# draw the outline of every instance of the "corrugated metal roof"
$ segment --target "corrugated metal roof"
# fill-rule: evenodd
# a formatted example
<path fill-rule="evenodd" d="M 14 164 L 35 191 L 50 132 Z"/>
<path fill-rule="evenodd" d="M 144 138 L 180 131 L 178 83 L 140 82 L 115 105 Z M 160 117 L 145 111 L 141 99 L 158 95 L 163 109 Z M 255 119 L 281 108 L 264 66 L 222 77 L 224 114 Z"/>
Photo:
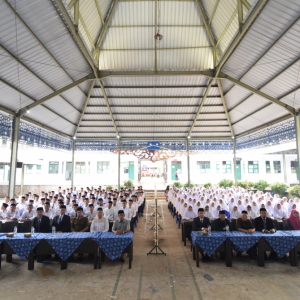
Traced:
<path fill-rule="evenodd" d="M 109 101 L 110 105 L 168 105 L 172 106 L 185 105 L 194 105 L 199 106 L 201 99 L 197 97 L 193 98 L 156 98 L 151 98 L 109 98 Z M 96 104 L 95 100 L 99 101 L 103 99 L 96 99 L 92 98 L 94 99 L 90 99 L 89 104 L 94 103 Z"/>
<path fill-rule="evenodd" d="M 236 85 L 234 87 L 230 89 L 230 90 L 225 96 L 226 101 L 228 109 L 230 110 L 231 109 L 243 100 L 250 96 L 252 93 L 247 90 Z"/>
<path fill-rule="evenodd" d="M 102 126 L 113 126 L 113 124 L 111 120 L 106 120 L 108 121 L 82 121 L 80 125 L 81 126 L 93 126 L 97 127 Z"/>
<path fill-rule="evenodd" d="M 228 125 L 228 121 L 227 120 L 221 121 L 208 121 L 202 120 L 204 121 L 197 121 L 195 125 L 210 126 L 221 126 Z"/>
<path fill-rule="evenodd" d="M 169 106 L 171 107 L 160 108 L 162 107 L 155 108 L 151 107 L 119 107 L 121 108 L 116 107 L 112 107 L 111 109 L 113 113 L 113 114 L 118 113 L 125 113 L 129 114 L 134 113 L 145 113 L 149 114 L 162 113 L 166 114 L 171 113 L 178 113 L 195 114 L 197 110 L 197 108 L 193 107 L 173 107 Z M 177 115 L 172 117 L 177 118 Z M 99 108 L 96 109 L 99 110 Z"/>
<path fill-rule="evenodd" d="M 102 80 L 105 86 L 161 86 L 178 85 L 182 86 L 187 85 L 207 85 L 209 80 L 206 76 L 194 76 L 143 76 L 139 77 L 135 76 L 125 77 L 108 77 Z"/>

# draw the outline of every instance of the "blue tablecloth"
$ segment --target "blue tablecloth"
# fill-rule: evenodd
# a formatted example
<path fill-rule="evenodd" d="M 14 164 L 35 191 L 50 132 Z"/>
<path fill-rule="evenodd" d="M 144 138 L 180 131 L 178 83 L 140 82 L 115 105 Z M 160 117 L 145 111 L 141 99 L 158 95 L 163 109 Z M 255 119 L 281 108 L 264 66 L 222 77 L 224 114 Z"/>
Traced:
<path fill-rule="evenodd" d="M 264 237 L 268 243 L 278 255 L 279 257 L 283 257 L 287 253 L 292 250 L 295 246 L 300 240 L 300 231 L 278 231 L 273 234 L 267 234 L 260 232 L 249 233 L 245 233 L 237 231 L 233 231 L 228 233 L 224 232 L 212 232 L 211 236 L 198 234 L 198 233 L 193 231 L 191 234 L 193 245 L 196 243 L 204 250 L 204 252 L 210 256 L 222 243 L 226 241 L 227 237 L 233 243 L 234 247 L 233 249 L 243 252 L 247 250 L 253 246 L 258 242 L 261 237 Z"/>
<path fill-rule="evenodd" d="M 130 232 L 120 235 L 116 235 L 115 233 L 109 232 L 105 232 L 98 238 L 96 240 L 97 243 L 102 250 L 112 261 L 118 258 L 118 257 L 133 240 L 133 234 L 134 233 Z"/>

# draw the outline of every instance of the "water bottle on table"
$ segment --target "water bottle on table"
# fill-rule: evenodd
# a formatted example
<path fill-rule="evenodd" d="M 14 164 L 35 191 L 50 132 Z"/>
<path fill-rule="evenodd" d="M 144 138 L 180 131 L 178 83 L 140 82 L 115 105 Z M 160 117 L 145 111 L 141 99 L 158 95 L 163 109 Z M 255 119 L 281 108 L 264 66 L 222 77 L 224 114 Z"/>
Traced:
<path fill-rule="evenodd" d="M 209 224 L 208 229 L 208 235 L 211 235 L 211 226 Z"/>
<path fill-rule="evenodd" d="M 55 236 L 56 234 L 56 230 L 55 226 L 52 226 L 52 236 Z"/>
<path fill-rule="evenodd" d="M 226 234 L 229 234 L 229 226 L 227 224 L 226 229 Z"/>
<path fill-rule="evenodd" d="M 34 227 L 32 225 L 31 230 L 31 237 L 34 237 L 35 231 Z"/>
<path fill-rule="evenodd" d="M 16 237 L 17 235 L 17 226 L 14 227 L 14 232 L 13 236 Z"/>

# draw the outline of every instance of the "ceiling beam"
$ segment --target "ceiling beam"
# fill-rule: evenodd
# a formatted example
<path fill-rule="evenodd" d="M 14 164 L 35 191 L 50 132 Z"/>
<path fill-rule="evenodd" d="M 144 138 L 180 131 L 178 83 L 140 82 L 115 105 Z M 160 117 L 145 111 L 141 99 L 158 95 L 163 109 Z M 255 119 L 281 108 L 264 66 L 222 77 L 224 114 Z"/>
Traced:
<path fill-rule="evenodd" d="M 102 25 L 106 24 L 104 22 L 103 16 L 101 11 L 100 6 L 98 2 L 98 0 L 94 0 L 97 8 L 98 12 Z"/>
<path fill-rule="evenodd" d="M 217 81 L 219 88 L 220 93 L 224 108 L 225 112 L 228 122 L 232 136 L 234 137 L 234 132 L 231 122 L 230 116 L 228 112 L 226 101 L 225 96 L 224 98 L 223 90 L 222 86 L 221 81 L 219 78 Z"/>
<path fill-rule="evenodd" d="M 228 28 L 232 22 L 238 10 L 238 8 L 236 8 L 232 14 L 231 17 L 227 23 L 218 40 L 216 45 L 217 47 L 224 36 Z"/>
<path fill-rule="evenodd" d="M 243 20 L 244 16 L 243 18 L 243 5 L 242 0 L 237 0 L 237 4 L 238 18 L 239 30 L 240 34 L 242 32 Z"/>
<path fill-rule="evenodd" d="M 122 142 L 123 140 L 134 141 L 142 141 L 140 140 L 147 141 L 153 140 L 156 141 L 165 141 L 169 140 L 174 141 L 180 141 L 178 140 L 186 141 L 186 137 L 150 137 L 152 136 L 139 138 L 137 137 L 126 137 L 126 136 L 121 138 Z M 216 140 L 216 141 L 223 140 L 232 140 L 232 138 L 230 137 L 226 137 L 222 136 L 220 137 L 198 137 L 192 138 L 192 136 L 189 140 L 197 141 Z M 109 141 L 113 140 L 116 141 L 119 139 L 115 138 L 99 137 L 82 138 L 78 137 L 75 141 Z"/>
<path fill-rule="evenodd" d="M 267 122 L 266 124 L 259 126 L 256 127 L 250 130 L 245 131 L 236 135 L 237 140 L 238 139 L 261 130 L 271 126 L 287 120 L 292 118 L 293 117 L 289 114 L 276 120 L 271 122 Z"/>
<path fill-rule="evenodd" d="M 101 52 L 112 51 L 151 51 L 168 50 L 179 50 L 186 49 L 184 50 L 191 49 L 199 49 L 214 48 L 211 46 L 196 46 L 194 47 L 179 47 L 161 48 L 130 48 L 112 49 L 101 49 Z"/>
<path fill-rule="evenodd" d="M 258 90 L 230 76 L 222 72 L 220 72 L 219 77 L 225 79 L 226 79 L 239 86 L 267 100 L 272 102 L 277 105 L 280 106 L 286 110 L 292 115 L 294 116 L 295 114 L 295 109 L 292 107 L 269 95 Z"/>
<path fill-rule="evenodd" d="M 77 132 L 79 128 L 84 114 L 93 89 L 95 82 L 95 80 L 92 80 L 90 84 L 90 85 L 87 96 L 84 102 L 81 114 L 80 115 L 79 120 L 78 120 L 76 128 L 73 135 L 76 139 Z"/>
<path fill-rule="evenodd" d="M 28 95 L 24 92 L 21 90 L 20 90 L 14 86 L 0 78 L 0 82 L 4 83 L 6 85 L 12 89 L 23 95 L 32 101 L 35 101 L 32 97 Z M 54 114 L 63 119 L 69 123 L 73 125 L 76 125 L 70 121 L 63 116 L 54 111 L 46 106 L 42 105 L 43 107 Z M 16 115 L 23 116 L 21 115 L 20 114 L 20 110 Z M 26 109 L 25 112 L 26 114 Z"/>
<path fill-rule="evenodd" d="M 112 0 L 112 3 L 109 12 L 108 12 L 105 20 L 105 24 L 101 27 L 101 29 L 98 39 L 97 37 L 96 49 L 94 53 L 94 57 L 97 61 L 97 65 L 99 62 L 99 57 L 100 49 L 102 45 L 103 40 L 105 36 L 109 24 L 115 9 L 117 5 L 119 0 Z"/>
<path fill-rule="evenodd" d="M 95 46 L 92 38 L 88 29 L 82 16 L 80 12 L 79 13 L 79 19 L 85 31 L 90 43 L 94 50 L 95 52 Z M 79 3 L 79 0 L 78 1 Z"/>
<path fill-rule="evenodd" d="M 214 70 L 194 71 L 158 71 L 156 72 L 152 70 L 147 70 L 143 71 L 99 71 L 98 78 L 101 79 L 108 77 L 125 77 L 132 76 L 136 77 L 145 76 L 198 76 L 205 76 L 211 78 L 215 77 L 214 76 Z"/>
<path fill-rule="evenodd" d="M 199 107 L 197 111 L 194 119 L 188 134 L 188 136 L 191 136 L 191 131 L 192 133 L 193 128 L 197 121 L 199 121 L 198 118 L 204 103 L 207 96 L 210 88 L 213 82 L 213 79 L 210 79 L 208 85 L 208 86 L 200 103 Z"/>
<path fill-rule="evenodd" d="M 113 126 L 111 125 L 82 125 L 78 127 L 81 128 L 113 128 Z M 151 125 L 151 128 L 165 128 L 167 127 L 174 128 L 174 125 Z M 193 127 L 198 128 L 210 128 L 213 126 L 211 125 L 196 125 Z M 136 125 L 123 125 L 120 127 L 125 128 L 135 128 L 138 126 Z M 227 128 L 229 128 L 228 125 L 213 125 L 214 128 L 222 127 Z M 149 128 L 149 125 L 138 125 L 139 128 Z M 176 125 L 176 127 L 181 127 L 185 128 L 190 126 L 188 125 Z M 81 131 L 79 132 L 83 132 L 85 131 Z"/>
<path fill-rule="evenodd" d="M 250 10 L 251 6 L 249 2 L 246 0 L 241 0 L 242 4 L 246 7 L 247 10 Z"/>
<path fill-rule="evenodd" d="M 94 79 L 94 75 L 92 74 L 89 75 L 75 81 L 60 89 L 59 89 L 52 93 L 38 100 L 31 99 L 35 102 L 21 109 L 19 113 L 20 113 L 21 116 L 25 114 L 27 110 L 29 110 L 47 101 L 56 96 L 60 95 L 60 94 L 65 92 L 70 89 L 71 89 L 79 84 L 91 79 Z"/>
<path fill-rule="evenodd" d="M 46 125 L 44 125 L 31 119 L 25 117 L 21 117 L 21 121 L 22 120 L 26 122 L 34 125 L 38 127 L 46 130 L 56 134 L 63 137 L 67 139 L 73 139 L 70 136 L 65 134 L 50 127 Z"/>
<path fill-rule="evenodd" d="M 121 134 L 161 134 L 161 133 L 165 134 L 169 134 L 178 132 L 179 133 L 183 133 L 187 135 L 189 133 L 186 131 L 177 130 L 175 131 L 159 131 L 155 132 L 151 131 L 130 131 L 118 132 Z M 115 133 L 111 131 L 93 131 L 91 132 L 81 131 L 77 133 L 86 134 L 97 134 L 101 133 L 104 134 L 111 133 Z M 229 133 L 230 135 L 230 131 L 194 131 L 194 133 Z"/>
<path fill-rule="evenodd" d="M 169 88 L 173 89 L 182 88 L 207 88 L 207 85 L 172 85 L 166 86 L 162 85 L 158 85 L 152 86 L 154 85 L 148 86 L 121 86 L 115 85 L 117 86 L 109 85 L 103 87 L 106 89 L 115 89 L 120 88 L 128 89 L 126 88 L 135 89 L 148 89 L 155 88 L 161 89 Z M 218 85 L 212 85 L 211 88 L 218 88 Z M 93 88 L 96 89 L 100 89 L 102 88 L 97 86 Z"/>
<path fill-rule="evenodd" d="M 154 5 L 154 20 L 155 24 L 154 33 L 154 37 L 157 33 L 157 0 L 155 0 Z M 158 40 L 154 39 L 154 45 L 155 49 L 154 56 L 154 70 L 157 71 L 157 41 Z"/>
<path fill-rule="evenodd" d="M 202 96 L 109 96 L 108 99 L 201 99 L 204 97 Z M 101 96 L 92 96 L 89 98 L 96 99 L 102 99 L 105 97 Z M 205 98 L 220 98 L 220 96 L 208 96 Z"/>
<path fill-rule="evenodd" d="M 15 116 L 16 114 L 16 113 L 4 107 L 0 106 L 0 111 L 1 111 L 12 116 Z"/>
<path fill-rule="evenodd" d="M 118 119 L 114 121 L 117 122 L 174 122 L 174 120 L 172 119 Z M 107 122 L 112 120 L 96 119 L 86 119 L 81 121 L 88 122 Z M 219 118 L 217 119 L 208 119 L 196 120 L 199 121 L 212 121 L 210 122 L 219 121 L 227 121 L 227 118 Z M 180 122 L 186 121 L 187 122 L 191 122 L 194 120 L 192 119 L 180 119 Z M 175 121 L 177 121 L 176 119 Z"/>
<path fill-rule="evenodd" d="M 97 74 L 97 69 L 93 60 L 91 57 L 89 52 L 80 37 L 73 22 L 70 17 L 64 5 L 61 0 L 53 0 L 51 2 L 61 18 L 70 35 L 73 39 L 75 39 L 78 49 L 79 49 L 83 56 L 89 64 L 92 70 L 95 75 L 96 78 Z"/>
<path fill-rule="evenodd" d="M 1 50 L 2 49 L 12 58 L 24 68 L 39 80 L 47 86 L 53 91 L 55 91 L 53 87 L 52 87 L 35 73 L 29 68 L 19 59 L 17 58 L 2 45 L 0 45 Z M 62 96 L 60 96 L 61 98 L 76 110 L 79 112 L 79 110 L 72 104 L 68 101 Z"/>
<path fill-rule="evenodd" d="M 165 114 L 172 115 L 184 115 L 195 114 L 192 112 L 181 112 L 173 113 L 167 112 L 169 113 L 161 112 L 156 112 L 158 113 L 152 112 L 143 112 L 135 113 L 129 112 L 131 113 L 112 113 L 115 115 L 153 115 L 167 115 Z M 223 115 L 226 113 L 224 112 L 201 112 L 200 115 Z M 85 112 L 85 115 L 107 115 L 107 116 L 111 114 L 109 113 L 93 113 Z M 146 119 L 143 121 L 147 121 Z"/>
<path fill-rule="evenodd" d="M 172 104 L 168 105 L 110 105 L 111 108 L 130 108 L 128 107 L 134 108 L 132 107 L 141 108 L 156 108 L 156 107 L 160 108 L 164 108 L 181 107 L 188 107 L 197 108 L 200 106 L 198 105 L 177 105 Z M 106 105 L 88 105 L 87 108 L 102 108 L 107 107 Z M 223 107 L 223 104 L 213 104 L 211 105 L 202 105 L 205 107 Z"/>
<path fill-rule="evenodd" d="M 59 67 L 72 81 L 74 81 L 73 79 L 62 66 L 50 52 L 45 46 L 38 38 L 28 26 L 23 20 L 20 16 L 8 2 L 7 0 L 3 0 L 8 7 L 16 17 L 28 31 L 34 38 L 39 44 L 47 53 Z M 78 89 L 85 95 L 84 93 L 78 85 Z M 78 1 L 76 0 L 72 0 L 73 2 Z"/>
<path fill-rule="evenodd" d="M 227 60 L 233 52 L 253 23 L 268 1 L 269 0 L 258 0 L 258 1 L 253 9 L 244 23 L 241 33 L 237 34 L 233 40 L 227 48 L 226 52 L 223 54 L 216 68 L 215 69 L 215 75 L 217 78 L 223 66 Z"/>
<path fill-rule="evenodd" d="M 111 120 L 113 123 L 117 136 L 119 136 L 119 132 L 116 124 L 114 118 L 113 114 L 111 110 L 110 106 L 105 90 L 101 80 L 99 79 L 98 81 L 101 87 L 102 93 L 104 97 L 110 117 L 111 117 Z"/>
<path fill-rule="evenodd" d="M 111 25 L 113 26 L 108 26 L 108 28 L 131 28 L 148 27 L 155 27 L 155 25 Z M 167 25 L 169 24 L 161 25 L 160 23 L 159 27 L 188 27 L 186 28 L 193 27 L 198 27 L 196 28 L 203 27 L 203 28 L 206 26 L 202 25 L 171 25 Z M 193 0 L 192 0 L 193 2 L 195 1 Z"/>
<path fill-rule="evenodd" d="M 208 25 L 210 26 L 212 22 L 214 16 L 217 8 L 220 1 L 221 0 L 216 0 L 214 7 L 209 20 Z"/>

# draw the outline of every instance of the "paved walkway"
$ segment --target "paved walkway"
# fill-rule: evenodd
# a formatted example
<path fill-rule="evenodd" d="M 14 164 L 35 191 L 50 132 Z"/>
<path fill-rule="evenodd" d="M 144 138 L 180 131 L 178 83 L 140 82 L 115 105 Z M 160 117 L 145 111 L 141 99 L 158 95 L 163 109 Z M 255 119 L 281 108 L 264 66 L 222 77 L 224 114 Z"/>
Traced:
<path fill-rule="evenodd" d="M 159 211 L 162 215 L 158 223 L 165 229 L 159 232 L 159 245 L 168 256 L 147 255 L 154 245 L 154 232 L 149 230 L 154 224 L 150 215 L 153 211 L 154 200 L 148 199 L 144 217 L 139 220 L 138 227 L 134 234 L 134 256 L 132 270 L 128 270 L 128 257 L 124 264 L 117 260 L 113 262 L 109 261 L 103 262 L 101 270 L 94 270 L 92 261 L 85 256 L 82 264 L 68 263 L 68 269 L 61 271 L 58 261 L 49 261 L 42 263 L 35 263 L 35 270 L 27 271 L 27 262 L 13 255 L 13 263 L 5 263 L 5 257 L 2 257 L 2 269 L 0 273 L 0 291 L 1 299 L 47 299 L 51 300 L 82 299 L 97 299 L 144 300 L 151 299 L 164 300 L 233 299 L 253 300 L 260 299 L 298 299 L 300 292 L 299 278 L 300 274 L 299 267 L 291 267 L 288 260 L 276 262 L 267 261 L 265 268 L 258 268 L 256 261 L 251 260 L 246 256 L 239 258 L 233 257 L 233 268 L 226 268 L 224 260 L 216 259 L 209 263 L 200 263 L 200 268 L 196 268 L 190 249 L 190 243 L 185 248 L 181 240 L 181 234 L 169 212 L 165 201 L 159 201 Z"/>

